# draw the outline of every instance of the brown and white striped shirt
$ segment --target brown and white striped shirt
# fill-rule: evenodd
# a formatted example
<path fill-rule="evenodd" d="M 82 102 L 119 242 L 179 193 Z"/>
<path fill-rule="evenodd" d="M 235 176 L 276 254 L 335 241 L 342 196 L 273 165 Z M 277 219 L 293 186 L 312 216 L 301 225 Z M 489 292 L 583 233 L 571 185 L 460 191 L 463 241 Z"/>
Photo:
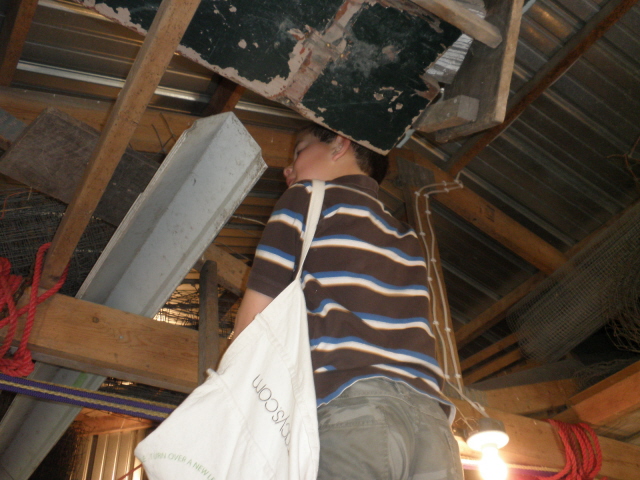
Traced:
<path fill-rule="evenodd" d="M 430 293 L 427 287 L 426 266 L 416 233 L 408 226 L 390 215 L 377 199 L 378 185 L 372 178 L 362 175 L 349 175 L 327 182 L 321 217 L 303 269 L 302 280 L 307 307 L 312 360 L 318 405 L 326 404 L 359 379 L 381 376 L 404 382 L 440 402 L 451 418 L 455 410 L 440 394 L 444 376 L 435 358 L 435 341 L 428 319 Z M 257 251 L 248 284 L 249 288 L 274 298 L 292 281 L 297 271 L 311 190 L 311 181 L 295 183 L 280 198 L 268 223 Z"/>

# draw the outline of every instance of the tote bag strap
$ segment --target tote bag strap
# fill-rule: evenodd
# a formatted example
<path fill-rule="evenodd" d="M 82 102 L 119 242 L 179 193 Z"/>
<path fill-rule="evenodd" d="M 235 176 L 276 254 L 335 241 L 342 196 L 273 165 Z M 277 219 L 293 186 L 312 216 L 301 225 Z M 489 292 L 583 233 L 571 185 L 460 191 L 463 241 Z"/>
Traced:
<path fill-rule="evenodd" d="M 316 228 L 320 217 L 324 198 L 325 188 L 325 182 L 320 180 L 312 180 L 312 191 L 307 215 L 307 219 L 303 243 L 298 271 L 296 277 L 296 281 L 301 277 L 302 268 L 312 241 L 315 235 Z"/>

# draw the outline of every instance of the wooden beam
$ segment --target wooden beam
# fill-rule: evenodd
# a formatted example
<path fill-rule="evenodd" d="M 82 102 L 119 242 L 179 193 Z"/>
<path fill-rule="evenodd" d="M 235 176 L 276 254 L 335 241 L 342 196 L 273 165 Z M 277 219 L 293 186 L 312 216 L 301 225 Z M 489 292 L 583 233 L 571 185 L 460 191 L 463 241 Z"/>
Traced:
<path fill-rule="evenodd" d="M 200 303 L 198 337 L 198 378 L 199 384 L 203 384 L 207 377 L 207 369 L 211 368 L 215 369 L 217 365 L 220 354 L 218 304 L 218 293 L 217 266 L 215 262 L 210 261 L 206 261 L 203 266 L 200 272 L 200 287 L 199 291 Z"/>
<path fill-rule="evenodd" d="M 66 113 L 100 131 L 104 127 L 114 103 L 78 98 L 62 95 L 0 87 L 0 107 L 26 123 L 30 123 L 46 108 L 53 107 Z M 194 123 L 199 117 L 147 109 L 132 134 L 131 145 L 134 150 L 144 152 L 161 152 L 163 144 L 168 151 L 182 133 Z M 246 115 L 240 110 L 235 113 L 262 149 L 264 159 L 270 167 L 285 168 L 291 161 L 296 139 L 294 130 L 278 129 L 252 124 L 245 121 Z"/>
<path fill-rule="evenodd" d="M 545 273 L 549 274 L 565 263 L 567 259 L 562 253 L 515 221 L 469 189 L 463 188 L 435 195 L 435 199 L 521 257 Z M 449 182 L 454 182 L 455 178 L 443 171 L 421 156 L 412 152 L 404 150 L 394 154 L 401 155 L 426 168 L 432 172 L 436 183 Z"/>
<path fill-rule="evenodd" d="M 599 12 L 591 18 L 578 33 L 571 37 L 564 47 L 559 50 L 530 81 L 525 84 L 508 102 L 507 111 L 503 123 L 492 128 L 488 131 L 468 139 L 449 161 L 451 167 L 447 170 L 454 176 L 460 171 L 487 146 L 515 121 L 526 108 L 557 80 L 568 71 L 570 67 L 626 13 L 636 4 L 637 0 L 609 0 Z"/>
<path fill-rule="evenodd" d="M 463 374 L 463 377 L 465 385 L 470 385 L 509 366 L 510 365 L 523 359 L 523 354 L 520 349 L 516 349 L 485 364 L 467 374 Z"/>
<path fill-rule="evenodd" d="M 245 263 L 239 260 L 215 245 L 211 245 L 204 253 L 200 261 L 196 264 L 196 268 L 200 269 L 204 262 L 208 260 L 215 262 L 217 265 L 217 269 L 220 273 L 219 283 L 226 289 L 239 296 L 241 296 L 246 288 L 246 284 L 250 269 Z"/>
<path fill-rule="evenodd" d="M 488 407 L 487 412 L 490 417 L 502 421 L 510 438 L 509 443 L 500 451 L 500 455 L 507 463 L 528 466 L 542 466 L 561 471 L 565 464 L 564 449 L 553 427 L 547 422 L 507 413 Z M 600 436 L 598 438 L 602 452 L 602 467 L 599 474 L 608 477 L 612 480 L 635 480 L 640 469 L 640 447 L 628 444 Z M 461 415 L 477 419 L 481 415 L 461 400 L 452 399 L 459 411 L 458 422 L 462 426 Z M 478 453 L 463 445 L 461 449 L 461 454 L 467 457 L 477 458 Z"/>
<path fill-rule="evenodd" d="M 459 95 L 453 98 L 439 102 L 430 106 L 413 126 L 415 130 L 426 133 L 430 133 L 439 130 L 459 126 L 476 120 L 478 112 L 479 100 L 463 95 Z"/>
<path fill-rule="evenodd" d="M 461 367 L 463 371 L 467 370 L 482 362 L 499 353 L 503 350 L 513 345 L 518 342 L 517 334 L 511 334 L 468 358 L 461 362 Z"/>
<path fill-rule="evenodd" d="M 0 86 L 9 86 L 13 78 L 25 45 L 27 36 L 33 20 L 38 2 L 37 0 L 14 0 L 9 2 L 9 8 L 5 17 L 0 34 Z"/>
<path fill-rule="evenodd" d="M 240 99 L 246 88 L 237 84 L 230 80 L 216 75 L 218 79 L 218 84 L 211 98 L 209 103 L 204 109 L 201 116 L 206 116 L 233 111 L 235 107 Z"/>
<path fill-rule="evenodd" d="M 201 0 L 163 0 L 129 74 L 122 90 L 119 95 L 73 199 L 67 210 L 55 235 L 45 261 L 42 277 L 42 285 L 48 287 L 54 285 L 62 274 L 102 195 L 142 116 L 199 4 Z"/>
<path fill-rule="evenodd" d="M 522 14 L 522 0 L 484 0 L 487 13 L 485 20 L 499 28 L 504 41 L 496 48 L 474 42 L 451 83 L 445 91 L 445 99 L 453 98 L 459 95 L 466 95 L 479 100 L 478 116 L 476 121 L 459 126 L 438 131 L 435 136 L 438 142 L 447 142 L 455 138 L 472 134 L 500 124 L 504 119 L 506 112 Z"/>
<path fill-rule="evenodd" d="M 559 420 L 572 423 L 585 422 L 593 426 L 605 426 L 618 420 L 632 412 L 640 410 L 640 360 L 595 385 L 572 397 L 569 401 L 570 408 L 555 417 Z M 628 432 L 629 435 L 638 431 L 638 424 L 630 425 L 633 431 Z"/>
<path fill-rule="evenodd" d="M 187 393 L 197 386 L 198 342 L 198 331 L 170 324 L 63 295 L 57 293 L 38 307 L 28 346 L 35 360 L 84 372 L 117 378 Z M 24 319 L 22 315 L 16 337 L 21 338 Z M 23 298 L 26 302 L 28 291 Z"/>
<path fill-rule="evenodd" d="M 483 398 L 483 403 L 487 406 L 503 412 L 521 415 L 530 415 L 538 412 L 542 412 L 564 406 L 571 396 L 579 392 L 579 387 L 573 379 L 560 380 L 544 382 L 528 385 L 509 387 L 480 392 Z"/>
<path fill-rule="evenodd" d="M 457 329 L 455 333 L 458 348 L 461 348 L 504 319 L 507 311 L 510 308 L 532 291 L 545 277 L 545 275 L 538 273 L 523 283 L 514 290 L 496 302 L 483 312 L 467 324 Z"/>
<path fill-rule="evenodd" d="M 410 0 L 414 3 L 449 23 L 455 26 L 471 37 L 493 48 L 497 47 L 502 41 L 502 36 L 498 28 L 488 22 L 453 0 Z"/>

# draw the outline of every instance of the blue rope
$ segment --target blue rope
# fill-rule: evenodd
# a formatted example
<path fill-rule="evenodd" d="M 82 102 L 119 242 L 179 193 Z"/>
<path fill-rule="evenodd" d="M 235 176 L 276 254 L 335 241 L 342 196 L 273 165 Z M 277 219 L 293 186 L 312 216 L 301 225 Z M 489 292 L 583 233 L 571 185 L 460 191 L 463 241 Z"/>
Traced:
<path fill-rule="evenodd" d="M 163 421 L 176 407 L 172 405 L 127 397 L 120 395 L 99 392 L 67 386 L 63 386 L 45 382 L 37 381 L 0 374 L 0 389 L 20 394 L 24 394 L 42 399 L 113 412 L 156 421 Z"/>

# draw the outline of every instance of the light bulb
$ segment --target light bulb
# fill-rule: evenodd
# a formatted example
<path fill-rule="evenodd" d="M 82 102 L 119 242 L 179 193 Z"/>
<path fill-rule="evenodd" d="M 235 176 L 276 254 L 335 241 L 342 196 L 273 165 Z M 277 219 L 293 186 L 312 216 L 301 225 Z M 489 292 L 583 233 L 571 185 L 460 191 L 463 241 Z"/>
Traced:
<path fill-rule="evenodd" d="M 479 470 L 481 475 L 484 480 L 507 480 L 508 470 L 506 465 L 499 455 L 497 446 L 494 444 L 487 444 L 482 447 L 482 457 L 479 463 Z"/>

